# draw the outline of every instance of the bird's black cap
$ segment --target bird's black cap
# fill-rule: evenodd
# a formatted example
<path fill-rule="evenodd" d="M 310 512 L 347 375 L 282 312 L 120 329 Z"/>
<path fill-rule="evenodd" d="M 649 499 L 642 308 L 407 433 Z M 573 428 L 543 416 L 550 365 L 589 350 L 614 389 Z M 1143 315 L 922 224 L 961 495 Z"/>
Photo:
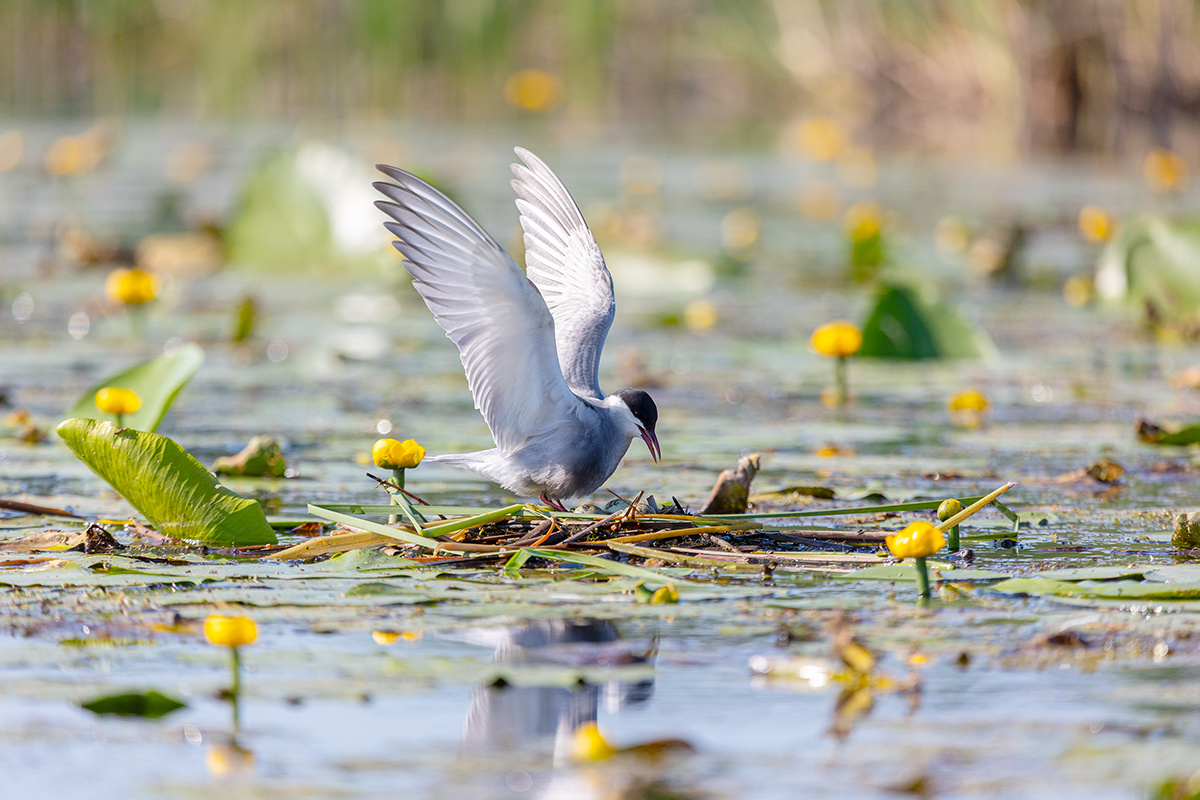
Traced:
<path fill-rule="evenodd" d="M 625 388 L 613 393 L 623 400 L 634 416 L 643 426 L 647 431 L 654 432 L 658 414 L 656 405 L 648 393 L 642 390 L 633 388 Z"/>

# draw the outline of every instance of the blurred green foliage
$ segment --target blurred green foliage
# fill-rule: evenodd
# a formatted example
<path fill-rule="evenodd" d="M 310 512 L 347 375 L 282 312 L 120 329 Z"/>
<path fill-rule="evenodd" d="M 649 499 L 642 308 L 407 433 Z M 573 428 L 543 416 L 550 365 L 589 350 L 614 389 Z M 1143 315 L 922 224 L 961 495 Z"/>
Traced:
<path fill-rule="evenodd" d="M 874 145 L 892 141 L 947 153 L 1009 155 L 1030 150 L 1143 152 L 1154 144 L 1200 144 L 1196 123 L 1200 105 L 1200 5 L 1166 0 L 1126 0 L 1101 4 L 922 0 L 839 3 L 822 0 L 473 0 L 207 0 L 8 0 L 0 5 L 0 30 L 7 32 L 6 59 L 0 61 L 0 111 L 12 115 L 87 115 L 145 113 L 285 119 L 412 118 L 469 122 L 515 121 L 548 111 L 577 123 L 660 125 L 693 137 L 745 132 L 769 133 L 797 114 L 829 114 L 871 131 Z M 514 100 L 506 85 L 520 70 L 541 70 L 563 86 L 561 101 L 532 109 Z"/>

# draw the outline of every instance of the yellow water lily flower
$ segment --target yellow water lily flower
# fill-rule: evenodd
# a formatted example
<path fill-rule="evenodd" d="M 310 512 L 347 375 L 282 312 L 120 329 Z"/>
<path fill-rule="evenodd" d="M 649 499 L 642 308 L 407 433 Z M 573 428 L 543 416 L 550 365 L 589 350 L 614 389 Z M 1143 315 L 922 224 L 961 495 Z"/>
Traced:
<path fill-rule="evenodd" d="M 887 548 L 893 556 L 901 559 L 908 558 L 924 558 L 932 555 L 942 548 L 946 543 L 942 533 L 936 526 L 924 521 L 914 521 L 900 532 L 895 534 L 887 534 L 886 539 Z"/>
<path fill-rule="evenodd" d="M 425 456 L 427 451 L 413 439 L 401 441 L 389 438 L 377 440 L 372 449 L 372 457 L 375 464 L 380 468 L 393 470 L 414 468 L 419 465 Z"/>
<path fill-rule="evenodd" d="M 120 416 L 137 412 L 141 405 L 141 400 L 135 392 L 127 389 L 116 387 L 104 387 L 95 394 L 95 404 L 104 413 Z"/>
<path fill-rule="evenodd" d="M 204 633 L 206 638 L 211 644 L 233 648 L 253 643 L 257 637 L 257 626 L 253 619 L 243 616 L 227 616 L 214 614 L 206 618 L 204 624 Z"/>
<path fill-rule="evenodd" d="M 153 300 L 158 294 L 158 278 L 150 272 L 136 268 L 119 268 L 112 271 L 105 280 L 105 291 L 108 297 L 115 302 L 129 306 L 145 304 Z"/>
<path fill-rule="evenodd" d="M 575 760 L 581 762 L 591 762 L 604 760 L 614 755 L 617 751 L 602 735 L 596 722 L 590 721 L 579 726 L 574 732 L 571 750 Z"/>
<path fill-rule="evenodd" d="M 858 328 L 848 321 L 834 321 L 818 328 L 812 335 L 811 343 L 814 350 L 823 355 L 831 357 L 846 357 L 858 352 L 862 344 L 862 333 Z"/>

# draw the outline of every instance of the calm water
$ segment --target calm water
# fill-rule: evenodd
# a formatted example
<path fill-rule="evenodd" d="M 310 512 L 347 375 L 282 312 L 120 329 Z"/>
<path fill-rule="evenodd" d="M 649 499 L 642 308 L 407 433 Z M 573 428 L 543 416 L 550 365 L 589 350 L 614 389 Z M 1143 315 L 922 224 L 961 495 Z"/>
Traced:
<path fill-rule="evenodd" d="M 517 598 L 490 567 L 456 589 L 435 575 L 387 578 L 437 602 L 347 603 L 355 578 L 311 580 L 298 575 L 216 581 L 195 589 L 14 588 L 0 602 L 0 764 L 14 797 L 72 793 L 90 797 L 299 796 L 558 797 L 880 797 L 918 790 L 959 797 L 1142 797 L 1163 778 L 1191 774 L 1198 745 L 1195 616 L 1144 609 L 1093 609 L 977 592 L 918 610 L 902 585 L 743 577 L 754 598 L 685 601 L 676 609 L 632 612 L 621 598 L 551 591 Z M 1126 178 L 1069 166 L 1018 170 L 888 164 L 869 193 L 898 211 L 898 252 L 936 276 L 962 313 L 991 334 L 999 353 L 993 361 L 927 365 L 852 364 L 855 405 L 841 413 L 819 403 L 830 368 L 806 348 L 811 329 L 834 316 L 861 317 L 869 292 L 839 285 L 842 244 L 838 223 L 806 220 L 794 209 L 797 190 L 821 171 L 755 154 L 675 154 L 647 147 L 660 161 L 662 246 L 649 252 L 622 240 L 608 250 L 620 306 L 601 377 L 607 388 L 649 380 L 661 411 L 662 466 L 635 448 L 608 486 L 696 504 L 721 470 L 749 451 L 765 454 L 757 490 L 822 483 L 848 501 L 876 490 L 895 500 L 977 493 L 1017 479 L 1011 504 L 1041 517 L 1017 550 L 978 545 L 976 567 L 1016 572 L 1052 565 L 1174 562 L 1162 538 L 1170 514 L 1191 504 L 1198 482 L 1185 453 L 1148 450 L 1133 438 L 1134 418 L 1185 420 L 1200 412 L 1195 394 L 1170 390 L 1167 378 L 1196 360 L 1192 349 L 1152 346 L 1117 314 L 1067 308 L 1056 283 L 1091 257 L 1071 236 L 1072 217 L 1080 202 L 1129 203 Z M 336 276 L 239 270 L 170 278 L 140 337 L 101 304 L 105 269 L 56 262 L 53 231 L 65 219 L 132 239 L 149 228 L 165 188 L 164 167 L 179 140 L 203 139 L 220 155 L 212 169 L 178 191 L 186 214 L 228 215 L 254 153 L 285 135 L 274 129 L 202 130 L 130 123 L 108 168 L 56 183 L 29 167 L 0 179 L 0 261 L 6 305 L 27 294 L 33 311 L 0 314 L 0 378 L 8 400 L 51 429 L 77 394 L 101 376 L 162 351 L 173 338 L 204 344 L 208 360 L 160 428 L 208 463 L 262 432 L 281 438 L 298 477 L 283 482 L 230 482 L 280 515 L 301 517 L 308 502 L 379 502 L 363 460 L 383 421 L 437 453 L 487 445 L 453 349 L 403 282 L 370 271 Z M 857 634 L 883 657 L 879 673 L 897 681 L 919 674 L 919 701 L 885 689 L 844 740 L 830 734 L 840 686 L 755 679 L 748 664 L 755 656 L 829 658 L 824 626 L 834 608 L 848 608 Z M 438 172 L 502 242 L 516 223 L 507 184 L 508 143 L 474 134 L 392 133 L 417 166 Z M 1020 292 L 986 287 L 933 250 L 932 225 L 949 210 L 984 223 L 1036 219 L 1028 261 L 1051 287 Z M 53 439 L 43 446 L 0 440 L 2 496 L 73 508 L 89 516 L 128 514 L 128 507 Z M 230 709 L 213 696 L 229 680 L 224 657 L 191 634 L 162 631 L 176 616 L 197 621 L 223 598 L 246 600 L 253 590 L 279 593 L 251 607 L 263 636 L 247 651 L 241 751 L 230 749 Z M 542 146 L 588 213 L 621 195 L 620 167 L 633 145 Z M 592 718 L 618 747 L 664 736 L 688 739 L 695 753 L 574 768 L 564 756 L 564 732 Z M 98 718 L 72 704 L 102 693 L 154 687 L 190 705 L 159 722 Z M 763 257 L 737 278 L 715 274 L 723 215 L 739 205 L 757 209 Z M 429 464 L 410 476 L 409 486 L 430 500 L 492 505 L 508 497 L 472 475 Z M 974 385 L 994 407 L 983 430 L 955 429 L 944 408 L 950 394 Z M 234 303 L 248 292 L 263 308 L 255 338 L 242 347 L 226 343 Z M 1057 478 L 1105 455 L 1128 470 L 1118 490 Z M 702 177 L 713 163 L 733 164 L 748 188 L 735 199 L 705 196 Z M 666 323 L 699 297 L 715 301 L 720 319 L 708 332 Z M 1093 646 L 1048 648 L 1038 638 L 1067 627 Z M 10 516 L 4 539 L 46 527 L 45 520 Z M 782 624 L 809 631 L 796 644 L 778 646 Z M 378 630 L 412 633 L 389 646 L 371 637 Z M 71 317 L 88 314 L 87 335 L 69 335 Z M 30 128 L 30 142 L 49 140 L 61 127 Z M 1008 523 L 988 513 L 977 524 L 996 532 Z M 26 569 L 24 555 L 0 569 Z M 366 150 L 367 133 L 346 136 Z"/>

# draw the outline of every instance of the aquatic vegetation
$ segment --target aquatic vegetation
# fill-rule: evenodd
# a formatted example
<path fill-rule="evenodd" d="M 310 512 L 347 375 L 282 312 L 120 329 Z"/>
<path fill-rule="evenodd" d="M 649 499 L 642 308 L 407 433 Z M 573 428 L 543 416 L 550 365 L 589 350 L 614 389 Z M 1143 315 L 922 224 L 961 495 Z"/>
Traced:
<path fill-rule="evenodd" d="M 423 459 L 426 453 L 425 449 L 414 440 L 410 439 L 399 441 L 395 439 L 385 438 L 377 441 L 372 448 L 372 461 L 381 468 L 396 471 L 400 471 L 401 475 L 397 477 L 399 486 L 403 487 L 403 470 L 417 467 Z"/>
<path fill-rule="evenodd" d="M 964 508 L 961 502 L 956 499 L 951 498 L 944 501 L 938 506 L 936 513 L 939 520 L 944 521 L 953 517 L 960 513 Z M 960 546 L 959 541 L 959 526 L 956 524 L 951 526 L 946 532 L 947 543 L 949 552 L 953 553 L 958 551 Z"/>
<path fill-rule="evenodd" d="M 233 728 L 236 732 L 240 727 L 241 667 L 240 648 L 255 642 L 258 636 L 257 626 L 253 619 L 243 616 L 230 616 L 215 614 L 207 617 L 203 624 L 204 635 L 208 642 L 214 645 L 229 648 L 231 655 L 232 684 L 228 694 L 233 710 Z"/>
<path fill-rule="evenodd" d="M 65 413 L 65 418 L 84 418 L 117 421 L 116 413 L 98 405 L 98 393 L 107 389 L 116 389 L 134 394 L 139 400 L 138 408 L 130 410 L 127 396 L 122 393 L 114 396 L 124 397 L 121 424 L 144 431 L 155 431 L 179 393 L 200 368 L 204 360 L 203 350 L 196 344 L 185 344 L 172 352 L 135 365 L 116 374 L 105 377 L 88 388 Z"/>
<path fill-rule="evenodd" d="M 990 357 L 996 348 L 984 332 L 963 319 L 952 309 L 943 303 L 925 299 L 920 292 L 911 287 L 885 284 L 880 287 L 874 305 L 862 327 L 862 344 L 860 355 L 867 358 L 914 360 L 951 358 L 970 359 Z"/>
<path fill-rule="evenodd" d="M 1189 177 L 1187 164 L 1179 154 L 1169 149 L 1160 147 L 1152 150 L 1146 155 L 1143 164 L 1143 171 L 1146 182 L 1150 187 L 1159 192 L 1180 191 L 1186 186 Z"/>
<path fill-rule="evenodd" d="M 114 302 L 124 306 L 138 306 L 151 302 L 159 295 L 159 280 L 155 275 L 140 268 L 117 268 L 108 275 L 105 282 L 105 294 Z"/>
<path fill-rule="evenodd" d="M 914 521 L 898 534 L 889 534 L 886 538 L 887 548 L 892 555 L 900 559 L 911 558 L 915 560 L 919 592 L 922 597 L 929 597 L 930 591 L 926 558 L 933 555 L 946 544 L 942 532 L 928 522 Z"/>
<path fill-rule="evenodd" d="M 947 408 L 954 423 L 964 428 L 975 429 L 982 427 L 991 404 L 980 391 L 973 389 L 966 389 L 951 396 L 947 404 Z"/>
<path fill-rule="evenodd" d="M 124 415 L 136 413 L 141 406 L 141 400 L 135 392 L 117 387 L 104 387 L 95 394 L 95 405 L 101 412 L 115 416 L 117 427 L 124 428 Z"/>
<path fill-rule="evenodd" d="M 55 431 L 79 459 L 108 483 L 165 535 L 184 540 L 245 545 L 274 543 L 276 538 L 259 503 L 236 494 L 218 483 L 215 477 L 175 441 L 155 433 L 119 427 L 112 423 L 83 418 L 73 418 L 60 423 Z"/>
<path fill-rule="evenodd" d="M 811 338 L 811 345 L 814 350 L 822 355 L 834 359 L 835 369 L 835 403 L 840 405 L 848 402 L 849 396 L 846 371 L 846 360 L 860 350 L 863 338 L 860 330 L 848 321 L 835 321 L 823 325 L 815 330 Z"/>

